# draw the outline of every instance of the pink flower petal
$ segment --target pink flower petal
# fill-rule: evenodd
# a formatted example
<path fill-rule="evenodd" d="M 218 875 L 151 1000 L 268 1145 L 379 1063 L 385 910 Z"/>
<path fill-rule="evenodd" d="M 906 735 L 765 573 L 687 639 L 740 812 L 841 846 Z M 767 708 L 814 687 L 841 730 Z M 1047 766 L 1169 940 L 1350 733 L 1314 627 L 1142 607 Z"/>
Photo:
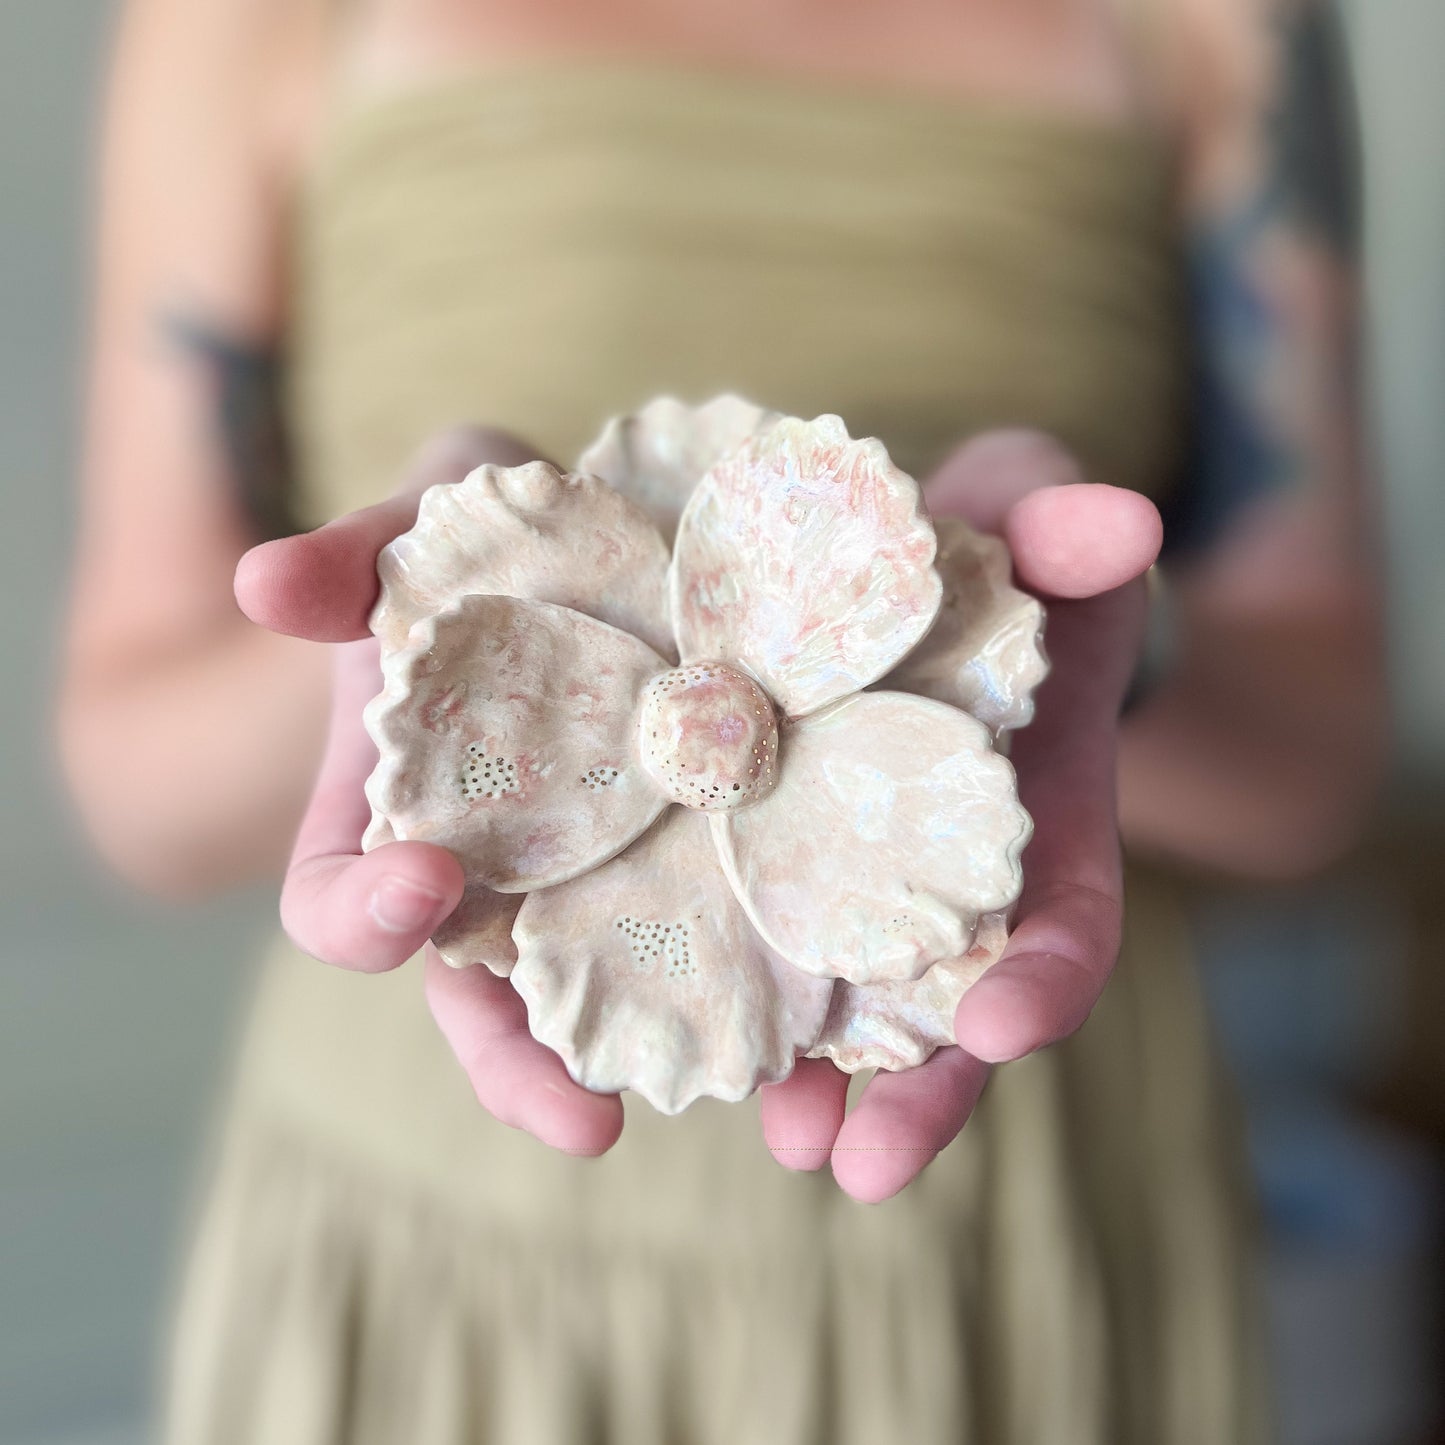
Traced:
<path fill-rule="evenodd" d="M 732 394 L 723 394 L 695 407 L 671 397 L 656 398 L 634 414 L 610 419 L 599 439 L 582 454 L 576 470 L 596 474 L 639 506 L 670 544 L 676 532 L 678 521 L 699 481 L 718 461 L 738 448 L 748 437 L 778 421 L 778 415 Z"/>
<path fill-rule="evenodd" d="M 415 526 L 383 549 L 377 563 L 383 589 L 370 623 L 386 651 L 403 647 L 414 624 L 470 594 L 506 595 L 559 604 L 587 614 L 639 637 L 664 656 L 673 657 L 673 642 L 667 614 L 668 545 L 636 506 L 594 476 L 564 475 L 542 461 L 513 468 L 483 465 L 457 484 L 431 487 L 423 494 Z"/>
<path fill-rule="evenodd" d="M 374 811 L 399 839 L 433 841 L 454 851 L 472 883 L 506 893 L 544 887 L 585 872 L 619 852 L 654 821 L 667 804 L 637 759 L 636 705 L 644 684 L 667 665 L 650 647 L 619 630 L 564 607 L 503 597 L 472 596 L 413 630 L 411 645 L 383 658 L 384 690 L 364 714 L 381 758 L 366 787 Z"/>
<path fill-rule="evenodd" d="M 527 1004 L 531 1032 L 561 1056 L 575 1080 L 599 1092 L 633 1089 L 662 1113 L 675 1114 L 702 1095 L 735 1101 L 791 1073 L 797 1054 L 814 1043 L 828 1008 L 831 982 L 800 973 L 779 960 L 753 930 L 719 867 L 704 814 L 676 807 L 625 853 L 584 877 L 526 896 L 514 930 L 520 957 L 511 979 Z"/>
<path fill-rule="evenodd" d="M 679 526 L 671 578 L 673 614 L 682 661 L 739 661 L 755 674 L 786 713 L 798 718 L 863 687 L 889 671 L 928 630 L 940 605 L 941 583 L 932 565 L 936 542 L 915 481 L 893 466 L 877 440 L 851 440 L 839 418 L 825 415 L 810 423 L 788 417 L 717 464 L 696 490 Z"/>
<path fill-rule="evenodd" d="M 917 979 L 933 964 L 968 951 L 981 915 L 1006 908 L 1023 886 L 1020 856 L 1031 833 L 1031 819 L 1018 802 L 1013 769 L 993 748 L 987 728 L 966 714 L 934 701 L 899 693 L 856 694 L 786 730 L 780 744 L 779 783 L 770 795 L 750 808 L 711 817 L 723 866 L 754 923 L 772 946 L 800 970 L 858 984 Z"/>
<path fill-rule="evenodd" d="M 516 948 L 512 936 L 512 927 L 525 895 L 512 893 L 497 893 L 481 884 L 469 882 L 460 905 L 438 928 L 431 940 L 445 963 L 455 968 L 483 965 L 496 975 L 504 977 L 510 974 L 516 962 Z"/>
<path fill-rule="evenodd" d="M 983 914 L 972 947 L 960 958 L 937 962 L 917 980 L 856 985 L 839 980 L 834 987 L 826 1024 L 808 1057 L 829 1057 L 843 1072 L 854 1073 L 866 1068 L 907 1069 L 922 1063 L 939 1047 L 954 1044 L 954 1017 L 963 994 L 997 961 L 1008 939 L 1008 928 L 1004 913 Z"/>
<path fill-rule="evenodd" d="M 1028 725 L 1033 716 L 1033 694 L 1048 672 L 1048 663 L 1043 647 L 1044 605 L 1012 585 L 1011 559 L 1004 540 L 976 532 L 959 518 L 935 519 L 939 546 L 935 565 L 943 581 L 943 602 L 928 636 L 882 681 L 885 688 L 931 697 L 969 712 L 998 733 Z"/>

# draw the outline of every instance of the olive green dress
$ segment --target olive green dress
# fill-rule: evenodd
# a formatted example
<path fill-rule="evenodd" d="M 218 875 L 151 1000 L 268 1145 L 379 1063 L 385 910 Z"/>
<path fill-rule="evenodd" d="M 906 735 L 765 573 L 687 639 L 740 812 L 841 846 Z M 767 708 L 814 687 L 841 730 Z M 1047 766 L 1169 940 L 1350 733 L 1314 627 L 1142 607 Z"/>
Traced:
<path fill-rule="evenodd" d="M 179 1305 L 168 1402 L 171 1445 L 499 1445 L 909 1441 L 914 1445 L 1251 1445 L 1265 1438 L 1233 1132 L 1212 1062 L 1178 909 L 1164 880 L 1136 877 L 1118 980 L 1078 1038 L 996 1073 L 972 1124 L 911 1188 L 881 1207 L 854 1204 L 823 1174 L 786 1173 L 763 1149 L 755 1104 L 701 1103 L 672 1119 L 629 1097 L 622 1142 L 599 1161 L 563 1157 L 488 1118 L 428 1017 L 417 963 L 380 978 L 326 969 L 278 941 L 266 963 L 228 1101 L 224 1137 Z M 570 461 L 607 418 L 664 391 L 698 401 L 726 388 L 804 417 L 834 410 L 920 476 L 972 431 L 1012 423 L 1048 428 L 1078 452 L 1093 477 L 1157 493 L 1175 472 L 1187 427 L 1187 348 L 1167 164 L 1155 142 L 1131 130 L 847 85 L 597 62 L 466 76 L 370 106 L 339 123 L 310 182 L 298 228 L 295 402 L 305 449 L 303 505 L 315 521 L 385 497 L 420 440 L 462 419 L 501 424 Z"/>

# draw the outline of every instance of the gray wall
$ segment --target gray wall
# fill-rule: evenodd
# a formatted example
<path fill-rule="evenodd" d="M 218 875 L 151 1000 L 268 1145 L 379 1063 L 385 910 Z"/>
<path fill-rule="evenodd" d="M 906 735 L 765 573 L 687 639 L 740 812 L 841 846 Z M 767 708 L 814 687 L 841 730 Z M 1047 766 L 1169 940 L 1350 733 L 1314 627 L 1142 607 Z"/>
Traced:
<path fill-rule="evenodd" d="M 205 1109 L 220 1077 L 233 1001 L 243 987 L 252 941 L 270 920 L 270 903 L 255 897 L 175 914 L 134 901 L 98 876 L 77 842 L 50 768 L 45 710 L 72 513 L 78 337 L 82 310 L 84 173 L 95 72 L 109 7 L 100 0 L 0 0 L 0 477 L 7 517 L 0 534 L 0 573 L 8 605 L 1 614 L 0 789 L 9 826 L 0 833 L 0 1441 L 20 1443 L 139 1440 L 154 1330 Z M 1401 738 L 1411 772 L 1438 777 L 1445 766 L 1445 653 L 1435 635 L 1445 616 L 1445 570 L 1437 561 L 1445 525 L 1445 168 L 1439 160 L 1445 105 L 1433 71 L 1445 49 L 1445 8 L 1435 0 L 1358 0 L 1351 6 L 1368 143 L 1373 321 L 1381 449 L 1390 507 Z"/>
<path fill-rule="evenodd" d="M 1439 63 L 1445 52 L 1445 5 L 1438 0 L 1351 0 L 1345 8 L 1353 45 L 1365 140 L 1367 250 L 1376 445 L 1385 487 L 1392 569 L 1393 672 L 1403 761 L 1409 773 L 1438 781 L 1445 770 L 1445 569 L 1440 554 L 1445 541 L 1445 95 L 1439 83 Z"/>
<path fill-rule="evenodd" d="M 46 709 L 72 522 L 79 339 L 83 306 L 85 174 L 95 75 L 110 7 L 101 0 L 0 0 L 0 489 L 6 516 L 0 530 L 0 677 L 0 796 L 7 825 L 0 833 L 0 1443 L 139 1442 L 152 1368 L 152 1345 L 197 1143 L 225 1059 L 225 1040 L 252 943 L 273 907 L 256 897 L 178 913 L 134 900 L 99 875 L 77 838 L 51 768 Z"/>

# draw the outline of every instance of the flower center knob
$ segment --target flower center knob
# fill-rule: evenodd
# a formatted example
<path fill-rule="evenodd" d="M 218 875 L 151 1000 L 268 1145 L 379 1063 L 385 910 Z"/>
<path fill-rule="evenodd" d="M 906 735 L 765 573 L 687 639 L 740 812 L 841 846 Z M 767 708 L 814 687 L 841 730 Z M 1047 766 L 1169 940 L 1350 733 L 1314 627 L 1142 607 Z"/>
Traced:
<path fill-rule="evenodd" d="M 720 811 L 743 807 L 767 795 L 774 786 L 777 773 L 778 730 L 772 703 L 760 685 L 740 670 L 725 663 L 713 662 L 684 666 L 659 675 L 647 685 L 640 702 L 641 758 L 650 775 L 674 801 L 694 809 Z"/>

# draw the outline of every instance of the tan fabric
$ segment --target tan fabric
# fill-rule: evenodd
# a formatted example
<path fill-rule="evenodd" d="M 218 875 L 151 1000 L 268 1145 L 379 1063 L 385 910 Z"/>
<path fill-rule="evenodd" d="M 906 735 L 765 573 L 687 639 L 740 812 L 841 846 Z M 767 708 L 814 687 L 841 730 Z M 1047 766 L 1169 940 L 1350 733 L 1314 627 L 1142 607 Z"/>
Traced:
<path fill-rule="evenodd" d="M 1120 979 L 1076 1041 L 997 1073 L 973 1125 L 902 1197 L 873 1209 L 850 1203 L 825 1176 L 787 1174 L 762 1149 L 755 1105 L 702 1104 L 670 1120 L 629 1099 L 623 1142 L 603 1160 L 569 1160 L 484 1115 L 428 1018 L 415 965 L 379 979 L 329 971 L 278 943 L 266 964 L 178 1322 L 169 1437 L 174 1445 L 472 1445 L 476 1442 L 978 1442 L 984 1445 L 1250 1445 L 1265 1438 L 1252 1356 L 1234 1139 L 1213 1071 L 1176 906 L 1162 880 L 1138 881 Z M 839 88 L 596 67 L 562 77 L 518 72 L 449 85 L 348 119 L 314 179 L 299 237 L 298 413 L 305 427 L 308 507 L 319 518 L 383 496 L 418 440 L 458 418 L 508 425 L 569 460 L 607 415 L 665 389 L 698 399 L 726 385 L 789 411 L 837 410 L 921 471 L 970 430 L 1003 421 L 1050 426 L 1082 451 L 1096 475 L 1157 491 L 1176 463 L 1186 368 L 1165 174 L 1153 145 L 1134 134 Z"/>
<path fill-rule="evenodd" d="M 1185 353 L 1168 172 L 1161 149 L 1143 133 L 911 95 L 693 71 L 590 64 L 468 77 L 365 109 L 340 125 L 314 179 L 300 239 L 299 406 L 309 447 L 308 506 L 317 518 L 389 492 L 419 435 L 478 416 L 514 428 L 565 462 L 574 458 L 606 417 L 662 390 L 697 399 L 730 386 L 800 415 L 839 411 L 855 433 L 881 435 L 903 464 L 923 474 L 969 431 L 1012 422 L 1048 427 L 1075 447 L 1098 478 L 1156 493 L 1172 474 L 1184 441 Z"/>

